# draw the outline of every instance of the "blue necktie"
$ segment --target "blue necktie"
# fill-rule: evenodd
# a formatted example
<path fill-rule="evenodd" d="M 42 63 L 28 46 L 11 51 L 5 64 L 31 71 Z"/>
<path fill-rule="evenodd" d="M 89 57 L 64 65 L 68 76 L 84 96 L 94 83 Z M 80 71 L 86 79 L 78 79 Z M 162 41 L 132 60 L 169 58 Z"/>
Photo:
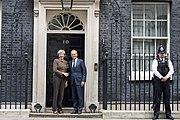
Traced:
<path fill-rule="evenodd" d="M 75 69 L 75 60 L 73 60 L 72 68 Z"/>

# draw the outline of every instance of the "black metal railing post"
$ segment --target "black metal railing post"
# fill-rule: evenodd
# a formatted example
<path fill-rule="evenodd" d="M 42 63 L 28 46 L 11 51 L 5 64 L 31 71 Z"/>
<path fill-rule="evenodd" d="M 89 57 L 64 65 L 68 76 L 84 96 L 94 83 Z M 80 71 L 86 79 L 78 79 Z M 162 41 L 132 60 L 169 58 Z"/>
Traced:
<path fill-rule="evenodd" d="M 107 60 L 108 55 L 108 52 L 105 52 L 104 58 L 102 62 L 103 62 L 103 109 L 107 110 L 107 66 L 108 58 Z"/>
<path fill-rule="evenodd" d="M 25 79 L 26 77 L 25 84 L 25 109 L 27 109 L 28 99 L 28 63 L 29 65 L 28 57 L 28 53 L 26 51 L 25 55 L 26 69 L 26 75 Z"/>

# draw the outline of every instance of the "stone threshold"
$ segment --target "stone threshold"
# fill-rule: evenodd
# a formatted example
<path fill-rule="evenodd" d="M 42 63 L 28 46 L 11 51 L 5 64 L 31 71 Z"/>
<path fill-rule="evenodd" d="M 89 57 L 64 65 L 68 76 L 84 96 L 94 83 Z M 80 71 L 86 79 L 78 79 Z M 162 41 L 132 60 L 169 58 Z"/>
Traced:
<path fill-rule="evenodd" d="M 63 113 L 59 114 L 47 113 L 35 113 L 31 112 L 29 115 L 30 118 L 102 118 L 102 113 L 87 113 L 77 114 Z"/>

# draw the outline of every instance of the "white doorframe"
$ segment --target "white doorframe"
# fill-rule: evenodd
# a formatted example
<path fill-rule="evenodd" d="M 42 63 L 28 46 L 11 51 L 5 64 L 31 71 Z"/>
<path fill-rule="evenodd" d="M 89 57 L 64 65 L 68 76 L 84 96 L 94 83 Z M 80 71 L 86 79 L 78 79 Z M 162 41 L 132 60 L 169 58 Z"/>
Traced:
<path fill-rule="evenodd" d="M 34 20 L 34 48 L 33 53 L 34 51 L 33 58 L 33 92 L 32 107 L 32 111 L 34 111 L 34 106 L 36 103 L 40 103 L 43 107 L 42 111 L 45 111 L 46 105 L 46 67 L 47 53 L 46 55 L 47 47 L 47 32 L 48 34 L 47 27 L 47 11 L 50 10 L 60 10 L 60 5 L 47 3 L 40 4 L 42 3 L 35 2 L 34 9 L 34 15 L 35 13 Z M 94 71 L 94 63 L 98 63 L 99 32 L 99 17 L 97 13 L 97 9 L 96 5 L 96 1 L 95 3 L 87 5 L 88 4 L 82 5 L 76 5 L 78 4 L 73 5 L 73 10 L 85 11 L 86 13 L 85 35 L 85 60 L 87 68 L 87 81 L 85 87 L 85 107 L 86 111 L 89 111 L 88 108 L 91 103 L 96 104 L 99 108 L 98 97 L 98 71 Z"/>

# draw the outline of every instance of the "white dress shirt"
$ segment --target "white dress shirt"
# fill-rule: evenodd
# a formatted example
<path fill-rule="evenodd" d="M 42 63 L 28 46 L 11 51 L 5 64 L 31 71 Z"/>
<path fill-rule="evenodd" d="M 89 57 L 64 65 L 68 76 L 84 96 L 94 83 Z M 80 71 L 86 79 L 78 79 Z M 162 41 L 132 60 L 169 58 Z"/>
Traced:
<path fill-rule="evenodd" d="M 77 59 L 79 58 L 76 58 L 76 59 L 72 61 L 72 66 L 75 67 L 76 67 Z M 73 66 L 73 65 L 75 61 L 75 66 Z"/>
<path fill-rule="evenodd" d="M 163 76 L 159 73 L 157 69 L 158 65 L 158 63 L 157 59 L 154 59 L 152 65 L 153 74 L 159 78 L 160 79 L 163 77 L 165 76 Z M 171 60 L 168 60 L 168 64 L 169 70 L 168 74 L 164 77 L 169 78 L 170 78 L 174 72 L 174 70 Z"/>

